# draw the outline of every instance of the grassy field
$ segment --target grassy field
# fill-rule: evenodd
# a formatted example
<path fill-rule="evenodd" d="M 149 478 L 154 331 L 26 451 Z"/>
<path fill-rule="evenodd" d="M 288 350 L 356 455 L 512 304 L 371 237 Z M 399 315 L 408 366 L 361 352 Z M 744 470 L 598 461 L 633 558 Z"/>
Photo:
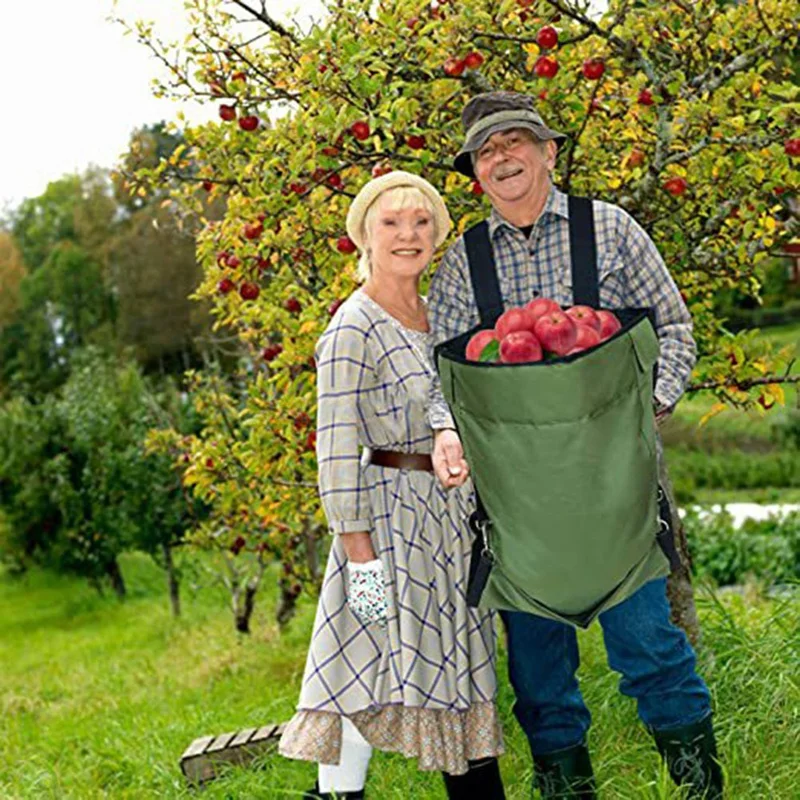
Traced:
<path fill-rule="evenodd" d="M 280 637 L 271 617 L 276 595 L 267 590 L 259 598 L 251 637 L 236 636 L 223 595 L 211 590 L 185 600 L 185 618 L 176 621 L 169 616 L 161 572 L 145 557 L 133 554 L 121 564 L 132 594 L 124 604 L 98 595 L 82 583 L 36 570 L 20 581 L 0 574 L 0 797 L 90 800 L 97 798 L 299 798 L 315 777 L 315 766 L 267 756 L 258 769 L 236 768 L 201 792 L 187 789 L 178 768 L 179 755 L 193 738 L 288 719 L 296 699 L 313 612 L 312 602 L 305 601 L 288 631 Z M 702 669 L 713 689 L 718 732 L 732 799 L 787 800 L 798 797 L 797 753 L 800 749 L 800 693 L 797 682 L 800 659 L 800 605 L 732 595 L 718 601 L 708 594 L 701 601 L 706 643 L 701 655 Z M 582 682 L 595 719 L 590 741 L 602 794 L 605 799 L 681 798 L 671 786 L 629 701 L 616 691 L 617 677 L 607 669 L 598 629 L 582 634 Z M 367 789 L 370 798 L 444 798 L 440 776 L 422 773 L 401 757 L 380 753 L 374 758 Z M 511 714 L 511 696 L 502 664 L 501 702 L 508 751 L 501 761 L 509 800 L 528 799 L 531 770 L 526 743 Z"/>

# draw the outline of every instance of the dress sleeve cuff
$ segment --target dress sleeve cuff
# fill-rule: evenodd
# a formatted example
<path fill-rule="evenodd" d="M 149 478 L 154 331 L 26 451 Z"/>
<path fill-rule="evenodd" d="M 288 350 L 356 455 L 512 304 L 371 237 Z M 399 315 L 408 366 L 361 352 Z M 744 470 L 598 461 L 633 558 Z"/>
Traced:
<path fill-rule="evenodd" d="M 338 520 L 329 523 L 329 531 L 333 534 L 339 534 L 357 532 L 370 532 L 372 529 L 372 521 L 367 519 L 361 519 L 359 520 Z"/>

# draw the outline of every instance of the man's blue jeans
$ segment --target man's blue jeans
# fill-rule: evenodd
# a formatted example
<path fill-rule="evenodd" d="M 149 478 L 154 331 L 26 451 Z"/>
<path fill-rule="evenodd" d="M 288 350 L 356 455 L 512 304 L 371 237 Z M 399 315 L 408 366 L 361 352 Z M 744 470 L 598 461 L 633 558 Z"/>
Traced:
<path fill-rule="evenodd" d="M 705 684 L 695 671 L 695 655 L 683 631 L 670 623 L 670 610 L 666 595 L 666 578 L 647 583 L 629 598 L 599 616 L 610 667 L 621 674 L 620 691 L 637 700 L 639 716 L 647 726 L 657 730 L 681 727 L 701 720 L 710 713 L 710 696 Z M 528 738 L 533 756 L 545 755 L 583 742 L 591 722 L 591 715 L 584 703 L 575 674 L 579 664 L 576 631 L 568 625 L 524 612 L 500 611 L 507 632 L 510 679 L 516 695 L 515 715 Z"/>

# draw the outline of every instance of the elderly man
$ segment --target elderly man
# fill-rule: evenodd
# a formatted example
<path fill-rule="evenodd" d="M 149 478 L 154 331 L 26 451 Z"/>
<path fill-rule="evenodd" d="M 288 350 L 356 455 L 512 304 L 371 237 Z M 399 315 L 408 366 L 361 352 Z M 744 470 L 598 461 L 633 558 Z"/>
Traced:
<path fill-rule="evenodd" d="M 549 297 L 564 306 L 572 305 L 568 198 L 553 186 L 551 178 L 559 145 L 566 137 L 546 127 L 529 96 L 510 92 L 492 92 L 473 97 L 462 112 L 465 143 L 455 160 L 455 169 L 479 181 L 492 206 L 487 229 L 504 307 L 521 306 L 535 296 Z M 664 577 L 646 583 L 626 599 L 599 615 L 610 666 L 622 675 L 619 690 L 637 700 L 639 715 L 653 736 L 675 782 L 687 785 L 694 796 L 722 797 L 722 776 L 716 757 L 709 692 L 695 670 L 695 655 L 683 632 L 671 624 Z M 516 694 L 514 713 L 528 738 L 535 766 L 535 781 L 545 798 L 595 797 L 595 787 L 586 739 L 591 720 L 575 675 L 579 662 L 575 628 L 563 622 L 520 611 L 500 610 L 507 634 L 510 678 Z M 625 211 L 606 202 L 592 201 L 600 302 L 603 308 L 652 308 L 660 347 L 655 391 L 656 419 L 663 419 L 679 400 L 697 357 L 690 316 L 664 263 L 649 236 Z M 428 296 L 429 316 L 436 343 L 461 335 L 479 323 L 479 312 L 470 277 L 467 249 L 463 235 L 450 247 L 432 280 Z M 445 487 L 462 485 L 468 473 L 460 439 L 439 387 L 434 388 L 428 420 L 436 431 L 434 469 Z"/>

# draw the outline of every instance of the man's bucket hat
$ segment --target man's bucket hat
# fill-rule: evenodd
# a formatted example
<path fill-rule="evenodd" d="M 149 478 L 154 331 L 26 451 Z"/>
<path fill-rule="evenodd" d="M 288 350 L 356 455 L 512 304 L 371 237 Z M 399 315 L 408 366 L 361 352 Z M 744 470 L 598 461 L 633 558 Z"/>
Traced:
<path fill-rule="evenodd" d="M 454 166 L 457 171 L 471 178 L 475 178 L 471 155 L 482 147 L 485 142 L 495 133 L 515 128 L 523 128 L 531 131 L 538 140 L 555 140 L 559 146 L 567 139 L 565 135 L 549 128 L 535 109 L 533 98 L 525 94 L 505 91 L 498 91 L 477 95 L 468 102 L 462 113 L 462 125 L 465 137 L 464 143 L 454 161 Z"/>

